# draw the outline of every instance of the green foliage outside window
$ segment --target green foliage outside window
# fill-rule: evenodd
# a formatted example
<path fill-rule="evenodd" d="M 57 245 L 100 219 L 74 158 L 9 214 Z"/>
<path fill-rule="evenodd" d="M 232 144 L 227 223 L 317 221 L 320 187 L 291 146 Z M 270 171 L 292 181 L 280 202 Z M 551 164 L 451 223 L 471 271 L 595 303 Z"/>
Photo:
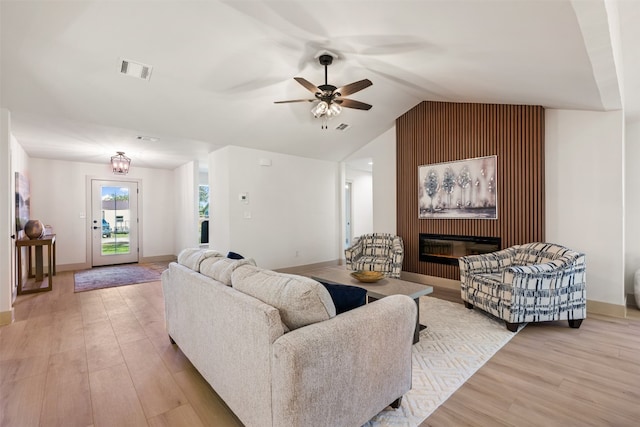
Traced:
<path fill-rule="evenodd" d="M 199 185 L 199 216 L 202 218 L 209 218 L 209 185 Z"/>

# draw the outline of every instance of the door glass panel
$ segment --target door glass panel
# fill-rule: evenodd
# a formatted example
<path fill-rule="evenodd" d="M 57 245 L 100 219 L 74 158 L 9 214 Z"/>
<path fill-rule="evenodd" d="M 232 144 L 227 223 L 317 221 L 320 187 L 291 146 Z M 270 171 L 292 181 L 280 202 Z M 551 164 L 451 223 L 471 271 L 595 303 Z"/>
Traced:
<path fill-rule="evenodd" d="M 102 237 L 101 242 L 101 255 L 111 255 L 126 254 L 130 253 L 130 244 L 129 229 L 131 218 L 131 213 L 129 205 L 130 200 L 129 189 L 125 187 L 101 186 Z"/>

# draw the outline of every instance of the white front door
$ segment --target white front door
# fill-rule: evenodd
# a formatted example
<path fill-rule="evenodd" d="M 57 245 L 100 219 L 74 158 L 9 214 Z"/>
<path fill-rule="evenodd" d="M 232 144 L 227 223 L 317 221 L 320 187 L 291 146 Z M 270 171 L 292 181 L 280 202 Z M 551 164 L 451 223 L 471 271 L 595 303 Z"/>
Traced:
<path fill-rule="evenodd" d="M 138 262 L 138 182 L 122 181 L 92 180 L 92 218 L 91 222 L 92 242 L 92 266 L 98 266 Z"/>

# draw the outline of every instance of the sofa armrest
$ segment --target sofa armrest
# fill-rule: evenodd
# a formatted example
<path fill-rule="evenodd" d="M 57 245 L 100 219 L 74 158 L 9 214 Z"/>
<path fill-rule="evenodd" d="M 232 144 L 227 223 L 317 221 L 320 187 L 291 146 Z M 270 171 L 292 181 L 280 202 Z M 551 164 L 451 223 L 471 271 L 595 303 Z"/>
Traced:
<path fill-rule="evenodd" d="M 273 345 L 272 360 L 273 426 L 358 426 L 363 424 L 411 388 L 411 351 L 417 313 L 416 303 L 405 295 L 393 295 L 342 314 L 331 319 L 295 330 L 279 338 Z"/>
<path fill-rule="evenodd" d="M 345 258 L 347 265 L 348 265 L 362 255 L 364 249 L 364 245 L 363 240 L 357 239 L 354 244 L 345 250 Z"/>
<path fill-rule="evenodd" d="M 392 242 L 391 253 L 393 257 L 398 256 L 396 255 L 403 256 L 404 250 L 402 237 L 397 236 L 395 237 L 394 237 Z"/>
<path fill-rule="evenodd" d="M 506 267 L 510 266 L 515 255 L 516 251 L 513 246 L 499 251 L 484 254 L 463 256 L 459 258 L 459 263 L 461 279 L 465 276 L 471 274 L 479 274 L 496 273 L 500 272 Z"/>

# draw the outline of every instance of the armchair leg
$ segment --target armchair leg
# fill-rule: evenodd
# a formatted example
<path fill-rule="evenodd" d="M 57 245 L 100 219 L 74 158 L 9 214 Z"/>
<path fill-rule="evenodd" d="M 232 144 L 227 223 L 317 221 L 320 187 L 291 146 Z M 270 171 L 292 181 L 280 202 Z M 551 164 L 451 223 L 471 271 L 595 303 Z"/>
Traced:
<path fill-rule="evenodd" d="M 470 303 L 466 301 L 464 301 L 464 304 L 467 309 L 472 309 L 474 308 L 473 304 Z"/>
<path fill-rule="evenodd" d="M 506 322 L 505 320 L 506 328 L 511 332 L 517 332 L 517 331 L 519 327 L 522 323 L 514 323 Z"/>
<path fill-rule="evenodd" d="M 572 328 L 576 328 L 576 329 L 580 327 L 583 320 L 584 319 L 569 319 L 568 322 L 570 327 Z"/>
<path fill-rule="evenodd" d="M 390 406 L 394 409 L 398 409 L 401 405 L 402 400 L 402 396 L 400 396 L 400 397 L 392 402 L 389 406 Z"/>

